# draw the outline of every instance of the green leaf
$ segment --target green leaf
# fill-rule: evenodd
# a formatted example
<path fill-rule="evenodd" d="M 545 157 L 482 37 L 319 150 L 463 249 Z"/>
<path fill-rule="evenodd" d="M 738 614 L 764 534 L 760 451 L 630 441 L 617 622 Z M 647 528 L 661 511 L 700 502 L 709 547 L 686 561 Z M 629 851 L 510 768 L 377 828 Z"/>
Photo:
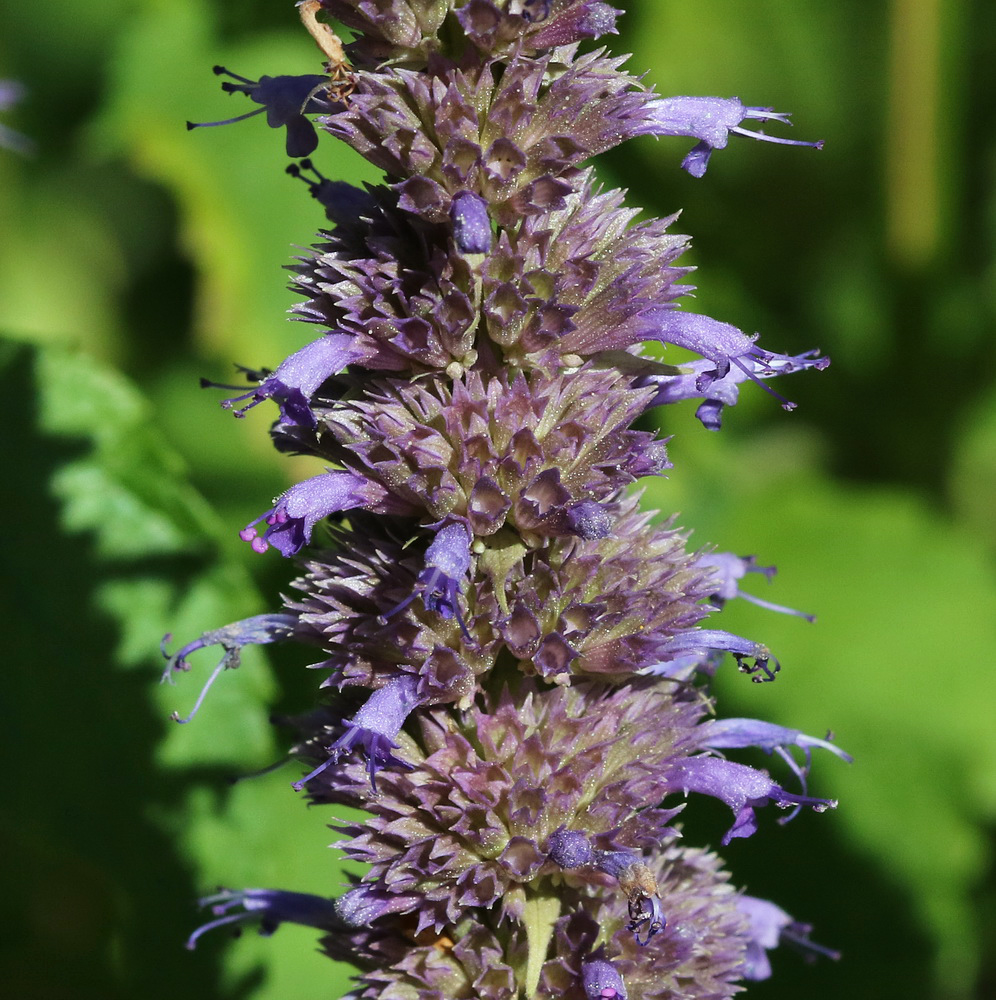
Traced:
<path fill-rule="evenodd" d="M 935 979 L 953 997 L 969 989 L 979 960 L 978 917 L 971 901 L 986 875 L 989 857 L 984 823 L 996 819 L 996 674 L 990 664 L 996 641 L 996 585 L 992 565 L 975 538 L 911 492 L 839 486 L 812 470 L 778 463 L 780 435 L 764 435 L 725 462 L 712 464 L 687 499 L 690 509 L 705 511 L 694 526 L 722 549 L 757 554 L 760 564 L 776 563 L 781 573 L 771 588 L 758 580 L 744 580 L 744 588 L 773 601 L 819 613 L 816 625 L 733 601 L 712 624 L 766 643 L 784 665 L 775 684 L 752 685 L 726 667 L 718 679 L 720 715 L 752 715 L 819 735 L 832 727 L 840 744 L 857 758 L 851 769 L 829 758 L 817 759 L 813 777 L 821 792 L 841 801 L 838 812 L 794 821 L 829 824 L 908 892 L 919 920 L 935 941 Z M 668 493 L 669 484 L 655 484 L 649 492 L 658 503 Z M 693 494 L 699 491 L 725 501 L 700 504 Z M 696 479 L 687 469 L 675 478 Z"/>
<path fill-rule="evenodd" d="M 82 983 L 77 996 L 217 996 L 252 985 L 255 998 L 335 996 L 346 989 L 346 971 L 314 951 L 315 931 L 290 927 L 269 941 L 250 933 L 233 948 L 222 934 L 204 940 L 190 957 L 182 942 L 199 921 L 195 899 L 217 885 L 277 887 L 337 895 L 343 880 L 339 855 L 329 856 L 323 820 L 290 787 L 295 774 L 284 771 L 230 785 L 230 778 L 246 775 L 280 757 L 267 717 L 274 683 L 262 656 L 248 653 L 241 668 L 222 675 L 195 720 L 183 727 L 168 722 L 170 711 L 187 712 L 215 659 L 212 649 L 191 656 L 192 670 L 175 686 L 160 686 L 159 637 L 175 630 L 178 642 L 263 609 L 243 568 L 227 559 L 215 540 L 223 528 L 185 480 L 181 462 L 158 434 L 146 403 L 124 378 L 80 353 L 5 345 L 0 356 L 6 424 L 12 446 L 8 469 L 18 480 L 6 513 L 18 530 L 8 532 L 6 606 L 19 609 L 5 637 L 16 667 L 8 683 L 14 723 L 4 728 L 5 753 L 16 776 L 0 808 L 0 830 L 17 831 L 12 848 L 23 860 L 8 891 L 28 936 L 8 942 L 27 964 Z M 71 940 L 53 926 L 39 935 L 30 915 L 38 906 L 75 908 Z M 4 977 L 18 995 L 31 995 L 16 967 Z M 225 987 L 213 965 L 221 954 L 228 968 Z M 54 869 L 51 856 L 66 859 Z"/>
<path fill-rule="evenodd" d="M 528 953 L 524 981 L 524 993 L 526 997 L 535 997 L 543 965 L 546 960 L 553 934 L 554 926 L 561 913 L 561 902 L 556 896 L 531 895 L 526 901 L 523 909 L 522 922 L 526 930 Z"/>
<path fill-rule="evenodd" d="M 286 322 L 285 311 L 300 298 L 289 291 L 284 268 L 327 222 L 322 208 L 303 185 L 285 175 L 284 130 L 268 128 L 262 116 L 229 126 L 187 132 L 184 122 L 222 119 L 257 108 L 242 96 L 224 94 L 210 68 L 218 63 L 253 79 L 265 74 L 321 73 L 321 55 L 301 25 L 292 4 L 287 6 L 286 30 L 246 36 L 236 43 L 223 44 L 206 6 L 187 0 L 164 5 L 146 5 L 125 25 L 113 67 L 111 98 L 90 138 L 100 155 L 126 155 L 139 174 L 160 183 L 176 197 L 182 213 L 183 240 L 198 274 L 196 332 L 204 351 L 232 363 L 273 366 L 320 331 Z M 325 136 L 312 159 L 325 175 L 356 183 L 378 180 L 378 173 L 342 144 Z"/>

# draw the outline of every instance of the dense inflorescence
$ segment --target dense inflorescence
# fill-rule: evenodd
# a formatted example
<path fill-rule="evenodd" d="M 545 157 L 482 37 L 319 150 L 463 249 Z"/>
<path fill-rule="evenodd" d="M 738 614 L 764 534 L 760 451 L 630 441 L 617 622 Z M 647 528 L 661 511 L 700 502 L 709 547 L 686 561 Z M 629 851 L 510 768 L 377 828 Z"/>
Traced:
<path fill-rule="evenodd" d="M 317 458 L 315 475 L 291 488 L 240 533 L 255 550 L 295 557 L 300 573 L 282 609 L 206 633 L 168 658 L 166 677 L 189 668 L 188 656 L 210 644 L 225 651 L 210 680 L 237 664 L 245 645 L 296 640 L 320 651 L 321 703 L 296 721 L 300 736 L 292 752 L 308 770 L 295 784 L 312 803 L 356 807 L 367 818 L 339 825 L 341 848 L 367 872 L 336 895 L 326 878 L 316 894 L 254 888 L 210 897 L 216 919 L 194 932 L 255 919 L 266 934 L 289 920 L 321 929 L 326 952 L 359 968 L 356 995 L 369 998 L 463 997 L 728 998 L 741 980 L 768 975 L 766 952 L 782 938 L 808 944 L 805 929 L 772 904 L 738 893 L 714 854 L 684 844 L 676 819 L 691 791 L 720 799 L 734 814 L 724 841 L 753 834 L 762 805 L 821 811 L 834 803 L 807 795 L 809 753 L 818 746 L 847 759 L 832 743 L 757 720 L 716 718 L 706 681 L 727 652 L 754 681 L 772 680 L 780 665 L 762 645 L 702 623 L 734 596 L 745 573 L 773 571 L 734 555 L 690 550 L 686 533 L 640 509 L 637 481 L 670 468 L 665 441 L 633 425 L 648 408 L 696 399 L 700 421 L 713 430 L 744 384 L 828 363 L 814 351 L 794 357 L 769 352 L 732 325 L 683 309 L 690 269 L 678 263 L 688 239 L 671 231 L 676 218 L 638 223 L 622 192 L 598 187 L 590 157 L 637 135 L 684 136 L 696 141 L 682 166 L 697 177 L 733 134 L 787 143 L 741 124 L 786 117 L 730 98 L 661 98 L 591 40 L 614 31 L 618 11 L 596 0 L 309 0 L 298 7 L 328 60 L 328 76 L 246 78 L 216 69 L 286 133 L 291 155 L 310 154 L 321 131 L 347 143 L 385 173 L 384 185 L 361 190 L 321 176 L 308 159 L 288 171 L 306 182 L 332 226 L 293 267 L 297 319 L 316 326 L 315 339 L 221 404 L 241 416 L 269 400 L 279 408 L 271 433 L 277 448 Z M 753 745 L 781 757 L 799 784 L 796 791 L 722 753 Z M 666 364 L 644 352 L 646 342 L 683 348 L 688 361 Z M 326 15 L 355 34 L 344 50 Z"/>

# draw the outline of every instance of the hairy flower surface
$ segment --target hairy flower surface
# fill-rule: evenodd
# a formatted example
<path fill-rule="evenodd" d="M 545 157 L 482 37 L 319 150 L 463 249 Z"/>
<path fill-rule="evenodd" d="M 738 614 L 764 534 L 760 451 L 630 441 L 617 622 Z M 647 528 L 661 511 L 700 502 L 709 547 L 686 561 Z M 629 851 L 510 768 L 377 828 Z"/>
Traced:
<path fill-rule="evenodd" d="M 387 1000 L 542 997 L 576 1000 L 723 1000 L 770 971 L 766 951 L 785 939 L 808 944 L 806 929 L 774 905 L 737 893 L 717 856 L 685 843 L 677 817 L 703 794 L 722 800 L 735 816 L 722 842 L 756 833 L 767 821 L 762 806 L 823 811 L 837 803 L 810 795 L 806 786 L 814 747 L 850 759 L 831 742 L 758 720 L 717 718 L 707 681 L 727 652 L 754 681 L 773 681 L 781 665 L 764 644 L 704 623 L 737 596 L 774 611 L 802 614 L 740 590 L 747 573 L 773 574 L 750 558 L 690 549 L 686 532 L 640 508 L 639 481 L 670 469 L 666 442 L 636 424 L 651 407 L 697 400 L 699 420 L 711 430 L 750 382 L 794 407 L 767 384 L 778 375 L 827 366 L 817 350 L 790 357 L 760 347 L 757 336 L 683 307 L 691 268 L 680 262 L 689 238 L 671 231 L 676 217 L 639 222 L 622 192 L 599 187 L 590 159 L 640 134 L 696 139 L 682 166 L 697 178 L 732 135 L 812 147 L 743 127 L 745 121 L 787 123 L 786 115 L 729 98 L 660 97 L 592 40 L 614 32 L 619 11 L 597 0 L 304 0 L 300 16 L 328 59 L 328 76 L 229 78 L 222 88 L 251 98 L 297 157 L 313 152 L 319 132 L 348 144 L 384 173 L 384 184 L 361 190 L 323 176 L 308 159 L 287 171 L 307 184 L 329 225 L 292 267 L 296 318 L 320 329 L 275 369 L 244 370 L 250 383 L 221 405 L 237 413 L 272 404 L 276 447 L 315 458 L 316 474 L 292 487 L 240 533 L 258 553 L 273 547 L 300 567 L 282 610 L 207 633 L 168 658 L 170 678 L 208 644 L 225 650 L 210 680 L 237 661 L 246 644 L 293 640 L 319 649 L 320 705 L 298 719 L 293 754 L 308 770 L 293 786 L 318 807 L 354 807 L 365 818 L 335 822 L 341 849 L 366 872 L 339 893 L 328 876 L 303 893 L 254 888 L 207 898 L 215 918 L 193 933 L 256 919 L 265 934 L 290 920 L 323 930 L 323 950 L 359 969 L 354 996 Z M 800 789 L 722 754 L 752 747 L 774 754 Z M 332 30 L 337 21 L 354 33 L 345 47 Z"/>

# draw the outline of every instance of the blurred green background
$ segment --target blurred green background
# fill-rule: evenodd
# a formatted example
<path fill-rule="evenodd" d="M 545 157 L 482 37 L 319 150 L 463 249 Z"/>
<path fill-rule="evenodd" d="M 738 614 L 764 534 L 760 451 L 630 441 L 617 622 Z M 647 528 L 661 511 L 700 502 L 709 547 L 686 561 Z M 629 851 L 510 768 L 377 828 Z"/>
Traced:
<path fill-rule="evenodd" d="M 211 936 L 192 954 L 182 943 L 198 919 L 194 899 L 215 886 L 272 886 L 335 895 L 342 878 L 326 815 L 303 807 L 287 771 L 230 784 L 280 756 L 267 716 L 306 707 L 314 680 L 305 651 L 247 658 L 238 676 L 225 675 L 194 725 L 174 727 L 167 714 L 191 706 L 201 673 L 176 688 L 158 688 L 157 638 L 169 629 L 184 637 L 273 607 L 290 569 L 278 558 L 250 559 L 235 531 L 313 464 L 277 456 L 268 443 L 266 412 L 235 422 L 196 378 L 230 379 L 233 363 L 273 366 L 312 335 L 282 317 L 293 300 L 281 269 L 324 221 L 303 186 L 284 175 L 283 137 L 260 121 L 188 134 L 183 121 L 219 119 L 247 108 L 219 91 L 210 66 L 220 62 L 247 76 L 318 71 L 318 59 L 288 0 L 70 0 L 0 6 L 0 77 L 24 81 L 30 96 L 2 119 L 38 143 L 31 159 L 0 149 L 0 318 L 6 465 L 4 792 L 0 800 L 3 869 L 0 983 L 16 998 L 338 998 L 347 978 L 314 951 L 314 932 L 288 925 L 272 938 Z M 996 100 L 996 5 L 987 0 L 694 0 L 630 0 L 614 50 L 630 52 L 661 94 L 718 94 L 794 112 L 798 138 L 825 138 L 823 154 L 733 139 L 700 182 L 677 169 L 688 141 L 642 139 L 603 157 L 601 175 L 655 215 L 685 209 L 678 228 L 694 235 L 700 310 L 761 334 L 766 348 L 794 353 L 817 345 L 834 357 L 830 370 L 791 378 L 782 388 L 801 406 L 788 416 L 764 393 L 748 390 L 718 436 L 700 429 L 689 406 L 664 417 L 676 470 L 649 490 L 653 504 L 695 529 L 695 539 L 779 565 L 782 574 L 764 597 L 820 614 L 815 626 L 745 605 L 728 608 L 726 627 L 769 643 L 784 664 L 777 684 L 753 686 L 729 668 L 717 681 L 723 715 L 752 714 L 821 735 L 829 727 L 857 762 L 817 759 L 813 790 L 840 799 L 839 810 L 779 827 L 766 809 L 760 833 L 723 851 L 737 881 L 817 926 L 813 938 L 844 951 L 844 960 L 807 966 L 790 952 L 775 955 L 775 978 L 750 990 L 758 998 L 987 998 L 996 994 L 996 669 L 996 364 Z M 378 177 L 349 151 L 324 140 L 314 158 L 325 174 L 355 182 Z M 729 818 L 699 800 L 689 812 L 689 838 L 716 845 Z"/>

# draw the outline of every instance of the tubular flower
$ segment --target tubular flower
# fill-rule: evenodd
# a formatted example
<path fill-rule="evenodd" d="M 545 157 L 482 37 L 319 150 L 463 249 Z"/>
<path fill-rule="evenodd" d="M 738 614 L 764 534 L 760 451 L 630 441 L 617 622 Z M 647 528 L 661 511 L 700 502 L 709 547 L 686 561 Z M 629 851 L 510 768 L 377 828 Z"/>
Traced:
<path fill-rule="evenodd" d="M 304 787 L 309 780 L 344 754 L 360 747 L 366 757 L 371 786 L 376 791 L 375 775 L 378 769 L 393 765 L 411 767 L 408 763 L 395 757 L 393 753 L 398 747 L 394 741 L 406 719 L 419 701 L 416 693 L 417 681 L 413 676 L 405 676 L 391 681 L 385 687 L 374 692 L 353 719 L 345 720 L 346 732 L 330 747 L 328 760 L 293 786 L 298 789 Z"/>
<path fill-rule="evenodd" d="M 713 150 L 726 147 L 730 133 L 775 143 L 823 148 L 823 141 L 801 141 L 772 136 L 763 132 L 740 127 L 744 120 L 769 121 L 790 124 L 788 114 L 776 112 L 771 108 L 745 107 L 738 98 L 694 97 L 674 97 L 650 101 L 644 108 L 647 121 L 644 133 L 661 136 L 690 136 L 701 140 L 682 161 L 682 168 L 695 177 L 703 177 Z"/>
<path fill-rule="evenodd" d="M 248 889 L 238 891 L 222 890 L 214 895 L 200 900 L 200 905 L 209 907 L 216 918 L 196 929 L 188 938 L 187 948 L 192 950 L 203 933 L 223 926 L 258 921 L 260 935 L 269 936 L 283 923 L 290 922 L 327 930 L 337 925 L 339 920 L 334 901 L 310 894 L 268 889 Z"/>
<path fill-rule="evenodd" d="M 784 911 L 769 901 L 741 894 L 737 901 L 736 906 L 748 919 L 751 937 L 746 954 L 743 975 L 747 980 L 760 980 L 770 977 L 772 970 L 767 953 L 784 941 L 801 951 L 807 959 L 815 959 L 819 954 L 836 960 L 840 957 L 839 953 L 810 941 L 808 937 L 812 927 L 797 922 Z"/>
<path fill-rule="evenodd" d="M 190 670 L 187 658 L 197 650 L 220 644 L 224 652 L 223 656 L 205 684 L 192 710 L 185 719 L 174 713 L 174 720 L 185 723 L 189 722 L 198 711 L 208 691 L 223 670 L 236 668 L 240 665 L 242 649 L 248 645 L 260 645 L 287 640 L 293 633 L 297 625 L 297 617 L 287 614 L 262 614 L 205 633 L 199 638 L 188 643 L 171 655 L 166 652 L 166 644 L 173 638 L 169 633 L 164 637 L 160 646 L 162 654 L 168 661 L 161 681 L 172 683 L 175 672 Z"/>
<path fill-rule="evenodd" d="M 317 147 L 318 137 L 312 122 L 306 117 L 307 113 L 320 113 L 333 108 L 325 93 L 329 79 L 319 75 L 264 77 L 254 81 L 233 73 L 221 66 L 214 66 L 214 75 L 229 77 L 222 84 L 222 90 L 228 93 L 241 93 L 262 107 L 236 117 L 219 121 L 198 123 L 187 122 L 187 130 L 235 123 L 265 113 L 267 124 L 273 128 L 286 127 L 286 152 L 289 157 L 305 157 Z"/>
<path fill-rule="evenodd" d="M 720 608 L 726 601 L 739 597 L 751 603 L 770 610 L 802 617 L 811 622 L 815 621 L 815 616 L 763 600 L 740 590 L 737 582 L 749 573 L 758 573 L 766 577 L 770 582 L 777 571 L 774 566 L 764 567 L 756 565 L 756 556 L 738 557 L 730 553 L 711 553 L 700 558 L 695 565 L 711 568 L 715 571 L 718 585 L 710 600 Z"/>
<path fill-rule="evenodd" d="M 246 411 L 267 399 L 272 399 L 279 403 L 282 421 L 311 428 L 318 424 L 310 406 L 312 396 L 330 378 L 361 357 L 352 347 L 353 338 L 329 333 L 289 356 L 272 374 L 264 377 L 257 388 L 241 395 L 224 400 L 221 405 L 227 409 L 233 409 L 235 417 L 244 417 Z M 210 386 L 214 384 L 202 379 L 202 386 Z M 245 403 L 241 408 L 235 409 L 236 403 Z"/>
<path fill-rule="evenodd" d="M 301 348 L 221 405 L 239 414 L 269 399 L 280 408 L 269 434 L 277 447 L 315 460 L 316 475 L 292 487 L 240 533 L 260 553 L 272 545 L 299 567 L 281 610 L 204 634 L 168 658 L 167 677 L 183 671 L 195 650 L 219 644 L 225 652 L 211 679 L 237 664 L 244 645 L 292 639 L 318 650 L 319 707 L 297 719 L 290 754 L 304 765 L 295 787 L 320 810 L 348 808 L 336 846 L 364 869 L 343 892 L 318 884 L 315 895 L 255 889 L 209 897 L 215 918 L 192 934 L 255 920 L 265 934 L 288 920 L 317 928 L 325 954 L 357 967 L 353 998 L 640 1000 L 726 1000 L 767 970 L 766 951 L 780 940 L 805 940 L 805 930 L 775 906 L 737 893 L 719 857 L 685 842 L 675 821 L 691 792 L 717 797 L 735 814 L 722 843 L 757 832 L 760 806 L 823 811 L 836 803 L 807 794 L 813 747 L 850 760 L 832 741 L 754 719 L 717 719 L 707 681 L 728 654 L 753 681 L 774 681 L 782 666 L 765 644 L 720 628 L 714 618 L 732 597 L 798 616 L 739 589 L 748 573 L 773 573 L 750 558 L 694 550 L 675 521 L 641 509 L 639 482 L 671 468 L 666 442 L 640 424 L 649 408 L 693 401 L 709 430 L 752 382 L 794 407 L 768 384 L 778 376 L 828 365 L 819 353 L 776 354 L 733 325 L 681 308 L 692 290 L 676 217 L 638 222 L 622 191 L 601 188 L 590 160 L 639 134 L 695 138 L 683 166 L 698 177 L 731 134 L 788 143 L 742 125 L 787 116 L 729 98 L 660 98 L 617 57 L 580 43 L 614 33 L 620 10 L 594 0 L 302 0 L 301 17 L 327 57 L 324 76 L 228 77 L 223 89 L 244 94 L 288 134 L 288 153 L 306 157 L 318 140 L 345 142 L 386 177 L 362 190 L 324 176 L 307 158 L 287 169 L 315 197 L 317 239 L 291 266 L 297 319 L 317 327 Z M 751 746 L 779 755 L 802 788 L 788 791 L 767 773 L 721 756 Z M 645 343 L 694 354 L 673 365 L 648 356 Z M 347 45 L 331 32 L 333 22 L 351 30 Z"/>
<path fill-rule="evenodd" d="M 721 840 L 724 845 L 734 838 L 750 837 L 758 828 L 754 810 L 771 802 L 782 808 L 794 808 L 790 820 L 804 804 L 810 806 L 817 812 L 836 807 L 836 801 L 787 792 L 779 786 L 765 773 L 746 766 L 710 756 L 696 756 L 681 761 L 674 766 L 668 776 L 668 782 L 674 791 L 703 793 L 719 799 L 729 806 L 735 815 L 734 823 Z"/>
<path fill-rule="evenodd" d="M 276 501 L 271 509 L 248 524 L 239 534 L 244 541 L 250 542 L 254 551 L 263 552 L 272 545 L 285 556 L 294 555 L 310 542 L 315 525 L 329 515 L 358 507 L 375 507 L 386 495 L 386 491 L 376 483 L 349 472 L 328 472 L 297 484 L 289 489 Z M 256 527 L 262 521 L 268 526 L 262 536 L 257 536 Z"/>

